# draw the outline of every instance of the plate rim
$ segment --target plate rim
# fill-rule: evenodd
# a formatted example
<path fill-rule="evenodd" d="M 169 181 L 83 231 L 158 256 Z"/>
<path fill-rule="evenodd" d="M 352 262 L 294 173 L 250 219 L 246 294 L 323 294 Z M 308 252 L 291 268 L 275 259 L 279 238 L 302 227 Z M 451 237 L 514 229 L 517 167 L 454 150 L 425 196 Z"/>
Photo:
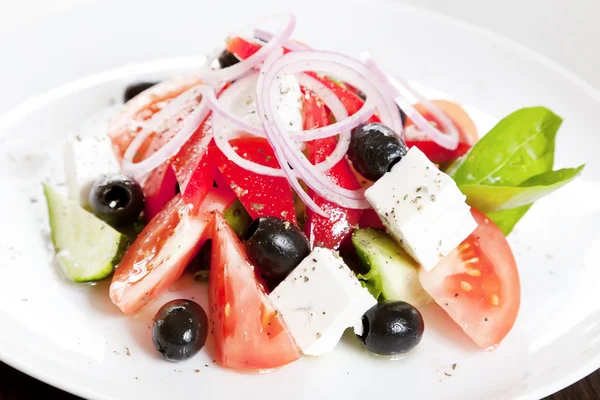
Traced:
<path fill-rule="evenodd" d="M 472 22 L 467 21 L 424 7 L 393 0 L 377 0 L 390 6 L 408 9 L 465 31 L 480 35 L 508 49 L 553 71 L 581 90 L 600 106 L 600 90 L 565 66 L 546 55 L 502 34 L 496 32 Z M 172 57 L 164 59 L 151 59 L 135 64 L 129 64 L 106 70 L 69 81 L 58 86 L 29 98 L 21 102 L 0 115 L 0 140 L 13 124 L 32 111 L 31 104 L 35 104 L 37 109 L 71 92 L 97 83 L 125 70 L 134 71 L 142 70 L 144 65 L 159 63 L 164 63 L 166 69 L 168 64 L 175 61 L 179 57 Z M 42 382 L 64 391 L 87 399 L 116 400 L 117 398 L 106 395 L 69 381 L 41 368 L 37 368 L 34 362 L 28 362 L 19 359 L 18 352 L 11 352 L 9 348 L 0 347 L 0 361 L 13 368 Z M 587 362 L 561 378 L 540 386 L 527 393 L 520 393 L 515 400 L 536 400 L 557 392 L 583 379 L 600 368 L 600 354 L 589 358 Z M 46 15 L 43 19 L 51 19 L 56 15 Z M 85 7 L 93 4 L 80 5 Z M 188 58 L 201 58 L 197 56 Z"/>

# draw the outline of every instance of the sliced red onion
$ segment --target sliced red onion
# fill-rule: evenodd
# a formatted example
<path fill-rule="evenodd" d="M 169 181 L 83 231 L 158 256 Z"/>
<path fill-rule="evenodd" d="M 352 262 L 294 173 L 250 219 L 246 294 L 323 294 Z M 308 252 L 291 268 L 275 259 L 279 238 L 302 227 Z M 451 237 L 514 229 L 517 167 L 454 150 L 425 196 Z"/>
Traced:
<path fill-rule="evenodd" d="M 293 40 L 288 40 L 283 46 L 292 51 L 303 51 L 312 50 L 308 46 Z M 262 41 L 266 42 L 271 41 L 274 35 L 270 32 L 257 28 L 253 33 L 254 37 Z"/>
<path fill-rule="evenodd" d="M 284 45 L 289 39 L 295 27 L 295 18 L 293 14 L 285 14 L 287 22 L 285 26 L 276 34 L 272 38 L 272 39 L 259 50 L 246 59 L 242 60 L 238 63 L 226 68 L 216 70 L 210 69 L 213 59 L 207 60 L 202 72 L 203 81 L 215 85 L 220 83 L 231 82 L 243 76 L 243 75 L 263 62 L 272 51 Z"/>
<path fill-rule="evenodd" d="M 256 136 L 265 137 L 264 128 L 255 126 L 226 110 L 234 100 L 235 94 L 245 89 L 245 85 L 255 85 L 258 78 L 258 71 L 235 82 L 216 99 L 214 91 L 209 91 L 206 96 L 209 106 L 213 111 L 212 127 L 217 145 L 224 154 L 233 162 L 243 168 L 260 174 L 272 176 L 287 176 L 281 169 L 272 168 L 253 163 L 240 157 L 230 146 L 229 124 L 236 126 L 239 130 L 250 133 Z M 336 147 L 330 156 L 324 161 L 314 167 L 320 172 L 327 171 L 343 159 L 348 150 L 350 139 L 350 130 L 367 119 L 373 114 L 372 109 L 366 106 L 350 118 L 341 100 L 328 88 L 317 80 L 307 75 L 299 74 L 299 83 L 313 89 L 332 112 L 338 123 L 322 128 L 291 134 L 292 137 L 298 141 L 305 141 L 341 134 Z"/>
<path fill-rule="evenodd" d="M 125 152 L 122 166 L 123 172 L 131 176 L 140 182 L 145 175 L 175 155 L 193 134 L 207 116 L 210 110 L 206 102 L 203 98 L 200 103 L 196 105 L 196 99 L 202 92 L 204 85 L 200 84 L 191 88 L 170 102 L 160 111 L 154 114 L 146 126 L 138 133 Z M 167 143 L 150 156 L 142 161 L 134 163 L 133 159 L 144 141 L 154 132 L 159 132 L 161 127 L 173 118 L 190 109 L 193 109 L 184 119 L 180 128 Z"/>
<path fill-rule="evenodd" d="M 290 136 L 294 141 L 304 141 L 321 139 L 337 135 L 341 132 L 349 132 L 355 127 L 367 121 L 374 113 L 374 108 L 371 102 L 364 105 L 361 109 L 351 116 L 348 117 L 347 112 L 342 102 L 332 91 L 319 81 L 309 75 L 303 74 L 298 74 L 297 76 L 299 83 L 313 91 L 327 106 L 331 111 L 335 117 L 337 122 L 327 126 L 309 130 L 298 133 L 291 133 Z M 337 117 L 345 114 L 346 117 Z"/>
<path fill-rule="evenodd" d="M 385 86 L 388 92 L 399 104 L 402 109 L 410 119 L 414 122 L 415 126 L 437 144 L 447 149 L 452 150 L 457 148 L 459 140 L 459 134 L 455 126 L 448 116 L 439 108 L 425 98 L 407 82 L 400 78 L 396 78 L 386 75 L 379 67 L 367 52 L 363 52 L 362 57 L 368 67 L 381 84 Z M 437 129 L 424 117 L 415 108 L 402 94 L 402 90 L 406 91 L 414 97 L 441 123 L 448 133 L 444 133 Z"/>
<path fill-rule="evenodd" d="M 295 146 L 294 142 L 289 137 L 280 119 L 277 115 L 274 102 L 276 92 L 279 88 L 276 82 L 278 76 L 284 73 L 298 73 L 306 70 L 331 72 L 333 64 L 321 61 L 319 52 L 288 53 L 285 57 L 279 57 L 281 51 L 271 54 L 264 63 L 257 84 L 257 107 L 269 142 L 276 151 L 280 164 L 289 163 L 309 187 L 322 197 L 348 208 L 369 208 L 368 204 L 364 197 L 364 190 L 353 191 L 341 188 L 320 173 Z M 299 61 L 287 62 L 288 56 L 313 54 L 320 61 L 319 68 L 313 68 L 310 62 L 314 57 L 302 57 Z M 293 187 L 301 198 L 310 198 L 300 185 Z M 308 207 L 319 214 L 323 211 L 313 203 L 306 202 Z M 351 74 L 349 69 L 340 68 L 341 75 L 345 78 Z M 355 83 L 356 79 L 345 79 Z M 361 85 L 355 85 L 362 89 Z"/>

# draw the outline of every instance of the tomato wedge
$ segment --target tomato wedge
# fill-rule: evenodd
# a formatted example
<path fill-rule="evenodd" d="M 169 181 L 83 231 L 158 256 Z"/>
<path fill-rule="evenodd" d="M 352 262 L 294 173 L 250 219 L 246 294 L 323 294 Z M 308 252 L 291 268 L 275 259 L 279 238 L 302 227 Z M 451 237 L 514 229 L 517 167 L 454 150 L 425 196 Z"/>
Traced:
<path fill-rule="evenodd" d="M 299 352 L 284 323 L 270 303 L 261 285 L 257 282 L 253 265 L 249 262 L 242 244 L 221 215 L 216 213 L 214 221 L 211 263 L 209 283 L 209 298 L 210 316 L 217 354 L 216 359 L 220 365 L 238 370 L 262 370 L 276 368 L 287 364 L 299 358 Z"/>
<path fill-rule="evenodd" d="M 292 190 L 286 178 L 282 177 L 274 177 L 257 174 L 242 168 L 231 161 L 215 146 L 214 151 L 215 162 L 219 172 L 216 178 L 218 185 L 225 185 L 233 190 L 252 218 L 265 217 L 275 217 L 285 219 L 292 223 L 296 224 L 296 218 Z M 230 141 L 232 147 L 241 157 L 258 164 L 275 168 L 279 168 L 279 164 L 271 147 L 266 139 L 257 137 L 236 138 Z"/>
<path fill-rule="evenodd" d="M 329 214 L 329 218 L 322 217 L 308 209 L 306 213 L 307 219 L 304 230 L 312 247 L 324 247 L 336 250 L 340 245 L 352 232 L 362 214 L 362 210 L 345 208 L 324 199 L 313 192 L 309 191 L 316 204 Z M 327 109 L 317 97 L 310 91 L 304 89 L 303 103 L 304 129 L 318 128 L 329 124 L 329 115 Z M 342 188 L 353 190 L 359 189 L 360 185 L 349 165 L 347 160 L 343 159 L 323 174 Z M 307 142 L 307 157 L 311 163 L 315 164 L 324 161 L 334 150 L 337 144 L 337 137 L 331 137 Z"/>
<path fill-rule="evenodd" d="M 372 228 L 384 230 L 385 227 L 382 222 L 380 217 L 374 209 L 365 209 L 358 223 L 361 228 Z"/>
<path fill-rule="evenodd" d="M 131 142 L 142 129 L 141 124 L 149 119 L 164 106 L 165 103 L 181 94 L 185 91 L 201 82 L 198 75 L 172 78 L 156 85 L 136 97 L 124 105 L 117 117 L 110 123 L 108 135 L 113 145 L 113 149 L 118 160 L 122 160 L 124 154 Z M 140 146 L 139 154 L 145 154 L 155 137 L 151 136 L 148 139 L 141 148 Z"/>
<path fill-rule="evenodd" d="M 210 135 L 211 131 L 210 123 L 207 119 L 196 131 L 192 136 L 182 147 L 176 156 L 172 158 L 171 163 L 177 181 L 184 200 L 195 208 L 200 205 L 208 192 L 213 185 L 214 175 L 214 167 L 210 161 L 209 150 L 213 142 Z"/>
<path fill-rule="evenodd" d="M 482 213 L 472 208 L 472 214 L 478 224 L 476 230 L 451 253 L 440 261 L 434 269 L 428 272 L 421 269 L 420 280 L 423 287 L 478 346 L 487 349 L 494 349 L 510 331 L 516 319 L 520 304 L 520 282 L 515 260 L 506 238 L 500 229 Z"/>
<path fill-rule="evenodd" d="M 126 314 L 132 314 L 138 311 L 166 289 L 181 276 L 188 263 L 211 233 L 208 228 L 212 219 L 212 212 L 217 211 L 223 212 L 235 199 L 234 195 L 228 190 L 214 188 L 206 197 L 197 212 L 192 212 L 180 195 L 173 198 L 166 206 L 142 231 L 123 257 L 114 274 L 110 288 L 110 299 Z"/>
<path fill-rule="evenodd" d="M 421 150 L 431 161 L 438 164 L 442 164 L 450 162 L 465 154 L 474 144 L 478 139 L 476 127 L 471 119 L 464 109 L 457 104 L 453 102 L 445 100 L 432 100 L 452 121 L 455 125 L 459 133 L 459 146 L 454 150 L 449 150 L 442 147 L 428 138 L 419 138 L 420 133 L 416 128 L 412 120 L 408 119 L 405 124 L 406 132 L 406 143 L 409 148 L 415 146 Z M 420 104 L 414 106 L 427 120 L 433 123 L 439 128 L 443 127 L 438 120 Z"/>
<path fill-rule="evenodd" d="M 108 134 L 111 140 L 116 157 L 120 161 L 134 138 L 142 129 L 141 124 L 163 108 L 165 104 L 190 88 L 200 83 L 199 76 L 189 76 L 169 79 L 140 94 L 125 105 L 120 113 L 111 123 Z M 145 210 L 145 216 L 147 223 L 177 194 L 177 176 L 180 170 L 174 171 L 169 160 L 149 173 L 140 182 L 146 199 Z M 154 133 L 147 138 L 138 151 L 139 157 L 135 158 L 138 162 L 150 156 L 171 138 L 174 130 L 180 125 L 180 120 L 174 120 L 159 133 Z M 200 203 L 205 192 L 194 192 L 195 196 L 191 199 L 196 205 Z M 184 199 L 190 202 L 189 196 L 184 191 Z"/>

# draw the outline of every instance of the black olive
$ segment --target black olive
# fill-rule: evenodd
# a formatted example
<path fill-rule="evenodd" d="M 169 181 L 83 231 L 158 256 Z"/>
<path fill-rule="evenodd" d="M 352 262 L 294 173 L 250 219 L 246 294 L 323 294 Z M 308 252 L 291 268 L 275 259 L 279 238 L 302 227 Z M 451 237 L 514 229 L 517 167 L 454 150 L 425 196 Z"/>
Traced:
<path fill-rule="evenodd" d="M 222 68 L 226 68 L 238 63 L 240 60 L 232 53 L 227 50 L 225 50 L 219 55 L 218 60 L 221 69 Z"/>
<path fill-rule="evenodd" d="M 168 361 L 181 361 L 189 358 L 195 355 L 205 345 L 208 334 L 208 318 L 206 313 L 200 305 L 190 300 L 179 299 L 168 302 L 159 309 L 154 318 L 152 333 L 152 337 L 153 343 L 157 351 Z"/>
<path fill-rule="evenodd" d="M 418 345 L 422 338 L 424 330 L 424 321 L 419 311 L 411 305 L 402 301 L 385 301 L 376 305 L 366 312 L 362 319 L 363 327 L 363 334 L 357 337 L 366 346 L 369 351 L 381 355 L 393 355 L 406 353 Z"/>
<path fill-rule="evenodd" d="M 124 226 L 132 224 L 137 220 L 144 207 L 144 195 L 139 184 L 130 178 L 118 175 L 105 176 L 95 182 L 91 189 L 89 196 L 89 202 L 92 210 L 95 215 L 109 224 L 113 226 Z"/>
<path fill-rule="evenodd" d="M 310 246 L 306 237 L 300 229 L 286 220 L 270 217 L 260 217 L 252 222 L 247 229 L 243 237 L 247 254 L 255 266 L 258 274 L 264 279 L 268 288 L 272 290 L 305 258 L 310 254 Z"/>
<path fill-rule="evenodd" d="M 139 82 L 130 85 L 126 87 L 123 97 L 123 101 L 126 103 L 141 93 L 150 88 L 156 85 L 159 82 Z"/>
<path fill-rule="evenodd" d="M 394 165 L 402 159 L 407 152 L 407 148 L 404 142 L 389 128 L 379 123 L 368 123 L 357 126 L 352 130 L 350 147 L 348 153 L 349 158 L 356 170 L 367 179 L 374 181 L 378 179 L 391 169 Z"/>

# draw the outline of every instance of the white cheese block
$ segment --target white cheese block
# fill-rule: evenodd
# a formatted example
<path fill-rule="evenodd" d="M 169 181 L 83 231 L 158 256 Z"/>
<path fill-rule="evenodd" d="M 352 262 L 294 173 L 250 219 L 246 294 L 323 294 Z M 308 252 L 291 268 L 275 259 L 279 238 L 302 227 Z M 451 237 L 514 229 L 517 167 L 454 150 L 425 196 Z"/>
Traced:
<path fill-rule="evenodd" d="M 470 208 L 465 202 L 466 198 L 460 191 L 452 178 L 442 172 L 417 148 L 413 146 L 404 158 L 365 192 L 365 196 L 381 218 L 388 231 L 406 250 L 418 262 L 428 271 L 436 265 L 440 258 L 446 255 L 466 238 L 475 229 L 476 224 L 469 212 Z"/>
<path fill-rule="evenodd" d="M 120 174 L 120 169 L 112 149 L 111 143 L 107 135 L 102 137 L 86 137 L 73 139 L 70 144 L 72 151 L 75 170 L 74 176 L 76 181 L 76 186 L 79 191 L 79 200 L 82 206 L 88 205 L 89 192 L 93 183 L 103 175 Z"/>
<path fill-rule="evenodd" d="M 315 248 L 308 257 L 293 270 L 288 277 L 275 288 L 268 297 L 283 319 L 296 343 L 305 355 L 319 356 L 334 349 L 346 328 L 356 325 L 367 311 L 378 302 L 360 283 L 353 273 L 338 256 L 330 250 L 322 248 Z"/>

